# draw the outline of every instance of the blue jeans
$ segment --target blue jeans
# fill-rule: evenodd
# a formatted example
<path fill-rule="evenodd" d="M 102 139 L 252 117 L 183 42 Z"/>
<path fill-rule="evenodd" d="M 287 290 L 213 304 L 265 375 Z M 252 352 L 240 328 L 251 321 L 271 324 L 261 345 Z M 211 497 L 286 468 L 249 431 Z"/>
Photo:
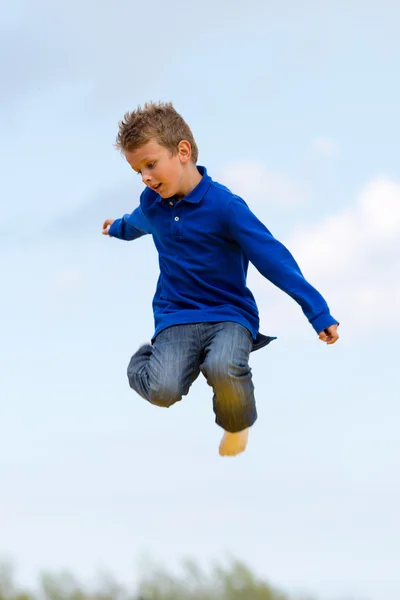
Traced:
<path fill-rule="evenodd" d="M 253 346 L 252 334 L 243 326 L 233 322 L 220 322 L 216 323 L 198 323 L 172 326 L 160 332 L 151 345 L 143 345 L 131 358 L 127 371 L 130 387 L 146 400 L 155 405 L 163 407 L 169 407 L 187 395 L 192 384 L 202 372 L 213 391 L 213 405 L 216 423 L 228 432 L 237 432 L 253 425 L 257 418 L 257 415 L 251 371 L 248 362 Z"/>

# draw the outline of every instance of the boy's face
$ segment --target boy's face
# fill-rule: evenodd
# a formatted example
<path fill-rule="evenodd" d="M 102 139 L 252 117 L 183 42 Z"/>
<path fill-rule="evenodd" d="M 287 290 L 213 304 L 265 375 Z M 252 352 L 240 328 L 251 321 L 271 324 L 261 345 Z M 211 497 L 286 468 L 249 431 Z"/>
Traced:
<path fill-rule="evenodd" d="M 190 161 L 190 143 L 183 141 L 179 143 L 177 154 L 172 154 L 170 150 L 159 144 L 156 140 L 151 140 L 143 146 L 133 151 L 125 151 L 125 156 L 127 161 L 135 172 L 141 175 L 143 183 L 154 190 L 164 198 L 168 198 L 179 194 L 184 182 L 185 165 Z"/>

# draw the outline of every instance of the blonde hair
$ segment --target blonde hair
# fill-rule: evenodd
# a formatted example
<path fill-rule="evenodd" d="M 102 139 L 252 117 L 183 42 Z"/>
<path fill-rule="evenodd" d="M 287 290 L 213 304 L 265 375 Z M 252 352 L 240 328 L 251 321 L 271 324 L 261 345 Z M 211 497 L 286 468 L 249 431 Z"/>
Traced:
<path fill-rule="evenodd" d="M 119 122 L 119 131 L 116 140 L 116 147 L 122 151 L 133 151 L 144 145 L 153 138 L 162 146 L 170 150 L 173 154 L 177 153 L 179 141 L 186 140 L 191 144 L 191 161 L 196 164 L 198 159 L 198 148 L 191 130 L 189 126 L 177 112 L 171 103 L 157 103 L 149 102 L 144 104 L 143 108 L 139 107 L 134 111 L 128 112 L 124 115 L 124 119 Z"/>

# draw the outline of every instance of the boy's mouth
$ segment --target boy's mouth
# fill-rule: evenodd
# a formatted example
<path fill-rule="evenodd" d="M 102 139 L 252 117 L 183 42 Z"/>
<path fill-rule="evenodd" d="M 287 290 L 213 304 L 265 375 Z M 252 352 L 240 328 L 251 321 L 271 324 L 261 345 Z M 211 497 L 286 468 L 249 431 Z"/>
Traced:
<path fill-rule="evenodd" d="M 160 188 L 162 184 L 160 183 L 155 186 L 152 186 L 152 188 L 154 191 L 158 191 Z"/>

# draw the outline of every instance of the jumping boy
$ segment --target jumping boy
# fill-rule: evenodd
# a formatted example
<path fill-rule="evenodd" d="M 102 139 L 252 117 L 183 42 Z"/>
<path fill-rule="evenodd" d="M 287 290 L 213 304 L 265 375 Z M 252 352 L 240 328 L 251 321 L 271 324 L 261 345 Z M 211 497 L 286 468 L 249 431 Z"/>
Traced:
<path fill-rule="evenodd" d="M 326 301 L 305 279 L 291 254 L 255 216 L 244 201 L 222 185 L 212 180 L 204 167 L 197 166 L 198 149 L 190 128 L 170 103 L 148 103 L 125 115 L 120 123 L 116 145 L 134 171 L 140 175 L 146 187 L 140 197 L 140 203 L 132 213 L 115 220 L 107 219 L 103 225 L 103 234 L 124 240 L 134 240 L 146 234 L 151 234 L 159 255 L 160 273 L 153 301 L 155 329 L 151 343 L 140 347 L 130 360 L 127 371 L 130 387 L 150 403 L 167 408 L 188 394 L 191 385 L 201 372 L 213 390 L 213 405 L 216 423 L 225 430 L 219 448 L 220 456 L 235 456 L 246 449 L 249 429 L 255 422 L 257 415 L 249 357 L 250 353 L 276 338 L 260 335 L 258 310 L 254 297 L 246 285 L 249 260 L 264 277 L 293 298 L 299 305 L 320 339 L 330 345 L 338 340 L 338 322 L 332 317 Z"/>

